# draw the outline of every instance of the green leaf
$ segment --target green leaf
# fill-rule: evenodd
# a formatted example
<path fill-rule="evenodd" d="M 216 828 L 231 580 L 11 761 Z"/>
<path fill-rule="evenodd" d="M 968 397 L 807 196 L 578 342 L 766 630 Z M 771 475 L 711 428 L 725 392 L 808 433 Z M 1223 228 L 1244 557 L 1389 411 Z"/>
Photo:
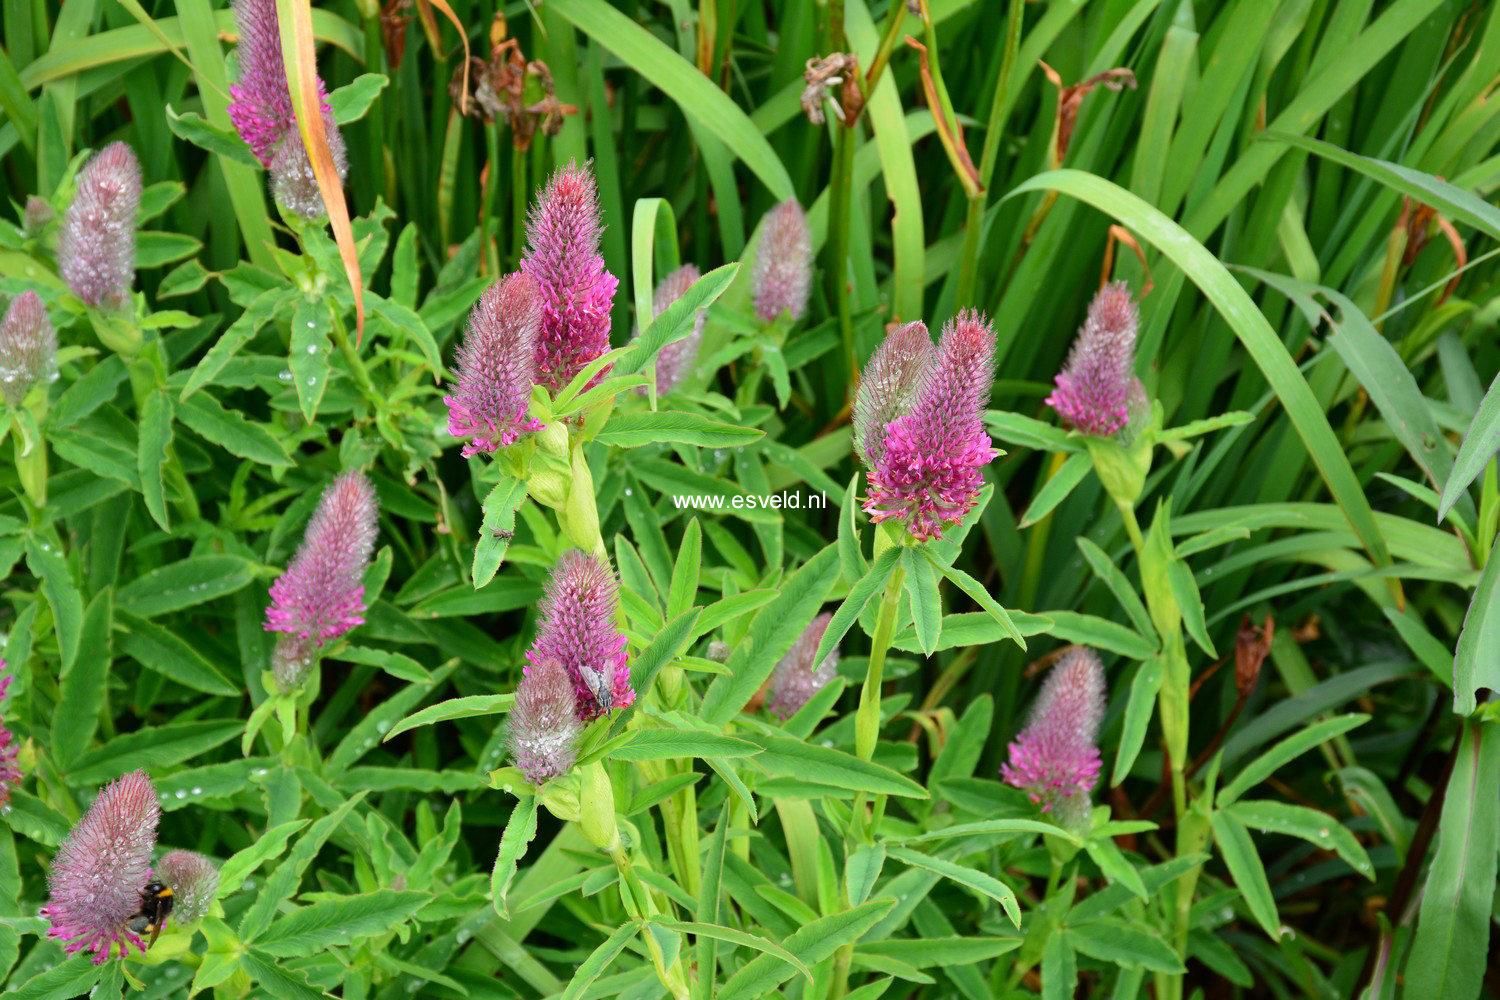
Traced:
<path fill-rule="evenodd" d="M 199 392 L 178 404 L 176 415 L 178 420 L 206 440 L 223 448 L 236 456 L 273 467 L 290 466 L 292 462 L 283 445 L 264 425 L 249 421 L 238 412 L 224 409 L 209 393 Z"/>
<path fill-rule="evenodd" d="M 640 925 L 634 921 L 629 921 L 619 927 L 579 965 L 562 996 L 562 1000 L 580 1000 L 586 995 L 589 988 L 624 948 L 640 929 Z"/>
<path fill-rule="evenodd" d="M 790 965 L 811 983 L 813 973 L 801 960 L 778 944 L 763 936 L 713 924 L 673 920 L 657 916 L 651 921 L 679 933 L 711 938 L 751 948 L 778 959 Z"/>
<path fill-rule="evenodd" d="M 1204 607 L 1197 583 L 1188 564 L 1178 559 L 1173 559 L 1167 563 L 1168 580 L 1173 597 L 1181 613 L 1184 627 L 1195 642 L 1208 656 L 1216 658 L 1218 655 L 1207 632 Z"/>
<path fill-rule="evenodd" d="M 331 370 L 330 357 L 332 351 L 331 334 L 333 320 L 329 304 L 322 299 L 303 296 L 298 302 L 291 321 L 290 342 L 288 364 L 303 417 L 310 423 L 314 420 L 328 384 Z"/>
<path fill-rule="evenodd" d="M 1021 914 L 1015 894 L 1005 883 L 982 871 L 906 848 L 892 846 L 887 848 L 889 856 L 910 866 L 934 872 L 971 889 L 998 902 L 1014 926 L 1020 927 Z"/>
<path fill-rule="evenodd" d="M 1172 948 L 1158 936 L 1142 929 L 1140 925 L 1118 919 L 1104 918 L 1068 926 L 1066 933 L 1069 945 L 1075 950 L 1098 960 L 1119 965 L 1137 967 L 1170 974 L 1185 972 L 1184 967 Z"/>
<path fill-rule="evenodd" d="M 537 830 L 536 798 L 529 795 L 523 795 L 518 798 L 507 822 L 501 839 L 491 877 L 492 904 L 497 914 L 503 919 L 509 919 L 507 896 L 516 874 L 519 861 L 526 851 Z"/>
<path fill-rule="evenodd" d="M 1333 850 L 1360 874 L 1374 881 L 1374 872 L 1369 857 L 1352 833 L 1335 818 L 1317 810 L 1281 802 L 1264 800 L 1240 800 L 1227 807 L 1226 811 L 1245 826 L 1265 832 L 1283 834 L 1301 838 L 1324 850 Z"/>
<path fill-rule="evenodd" d="M 150 571 L 120 588 L 117 595 L 117 603 L 122 610 L 142 618 L 149 618 L 201 604 L 240 590 L 255 579 L 254 564 L 240 557 L 225 555 L 203 555 L 191 557 Z"/>
<path fill-rule="evenodd" d="M 247 878 L 266 861 L 278 857 L 284 852 L 291 837 L 308 824 L 308 819 L 298 819 L 283 823 L 265 831 L 254 843 L 231 856 L 220 866 L 217 898 L 222 899 L 237 891 Z"/>
<path fill-rule="evenodd" d="M 740 266 L 732 262 L 715 269 L 702 276 L 680 297 L 654 318 L 631 345 L 616 368 L 616 373 L 628 375 L 643 371 L 663 346 L 688 335 L 691 331 L 698 310 L 706 308 L 728 289 Z M 569 3 L 595 3 L 599 0 L 564 0 Z M 622 16 L 612 8 L 605 7 L 615 17 Z M 629 21 L 634 30 L 640 31 L 640 27 Z"/>
<path fill-rule="evenodd" d="M 426 683 L 431 681 L 431 673 L 410 657 L 404 654 L 388 650 L 346 645 L 339 649 L 333 658 L 348 662 L 378 667 L 394 677 L 411 682 Z"/>
<path fill-rule="evenodd" d="M 845 599 L 833 614 L 820 642 L 812 662 L 821 663 L 839 644 L 858 620 L 877 593 L 882 593 L 894 572 L 903 550 L 899 547 L 892 547 L 883 551 L 869 567 L 868 571 L 854 583 Z"/>
<path fill-rule="evenodd" d="M 1160 210 L 1108 180 L 1076 170 L 1060 169 L 1029 178 L 1010 192 L 1007 199 L 1034 190 L 1053 190 L 1079 199 L 1112 216 L 1165 255 L 1201 290 L 1230 326 L 1277 395 L 1337 503 L 1374 563 L 1389 567 L 1392 559 L 1360 482 L 1322 407 L 1279 337 L 1246 291 L 1217 258 L 1186 230 Z"/>
<path fill-rule="evenodd" d="M 1155 636 L 1155 628 L 1139 595 L 1124 573 L 1103 549 L 1084 535 L 1079 535 L 1074 540 L 1096 576 L 1105 584 L 1127 615 L 1137 632 L 1144 636 Z"/>
<path fill-rule="evenodd" d="M 501 480 L 490 490 L 483 503 L 483 517 L 472 563 L 472 580 L 476 590 L 488 584 L 501 566 L 514 532 L 516 515 L 527 494 L 525 481 L 503 474 Z"/>
<path fill-rule="evenodd" d="M 796 956 L 804 965 L 812 966 L 832 956 L 840 947 L 858 940 L 896 906 L 896 900 L 881 899 L 872 901 L 813 921 L 797 929 L 782 942 L 784 949 Z M 718 1000 L 744 1000 L 770 995 L 796 971 L 778 958 L 771 955 L 760 955 L 730 977 L 717 994 Z"/>
<path fill-rule="evenodd" d="M 1050 634 L 1068 641 L 1111 651 L 1132 659 L 1145 660 L 1155 656 L 1159 650 L 1153 638 L 1149 639 L 1123 625 L 1094 616 L 1068 611 L 1047 611 L 1041 613 L 1054 623 Z"/>
<path fill-rule="evenodd" d="M 1211 824 L 1215 841 L 1223 858 L 1253 917 L 1273 940 L 1279 940 L 1279 918 L 1263 864 L 1247 829 L 1236 819 L 1222 810 L 1215 810 L 1211 815 Z"/>
<path fill-rule="evenodd" d="M 1048 516 L 1081 483 L 1093 466 L 1089 453 L 1076 453 L 1069 456 L 1057 472 L 1046 480 L 1019 521 L 1019 527 L 1024 528 L 1034 525 Z"/>
<path fill-rule="evenodd" d="M 929 797 L 922 786 L 897 772 L 830 747 L 817 746 L 780 736 L 757 735 L 750 738 L 765 751 L 755 758 L 755 764 L 770 774 L 783 775 L 818 784 L 855 791 L 920 799 Z"/>
<path fill-rule="evenodd" d="M 936 650 L 942 626 L 941 600 L 934 568 L 925 551 L 905 546 L 902 550 L 902 563 L 905 570 L 904 588 L 909 598 L 914 626 L 920 649 L 929 656 Z"/>
<path fill-rule="evenodd" d="M 190 376 L 179 397 L 179 401 L 184 401 L 204 386 L 212 383 L 238 351 L 252 340 L 292 293 L 278 287 L 261 291 L 204 355 Z"/>
<path fill-rule="evenodd" d="M 163 473 L 173 435 L 172 426 L 174 415 L 171 399 L 164 390 L 156 389 L 148 394 L 141 406 L 137 459 L 137 469 L 148 512 L 163 530 L 169 530 L 169 518 L 166 506 Z"/>
<path fill-rule="evenodd" d="M 665 615 L 670 618 L 683 614 L 695 605 L 701 577 L 702 533 L 698 518 L 692 518 L 685 529 L 673 567 L 666 600 Z M 695 617 L 694 626 L 698 623 Z"/>
<path fill-rule="evenodd" d="M 1029 833 L 1036 833 L 1057 838 L 1077 846 L 1082 846 L 1083 842 L 1076 834 L 1052 823 L 1020 818 L 1005 818 L 952 825 L 905 838 L 902 842 L 909 844 L 970 837 L 987 839 L 1006 838 Z"/>
<path fill-rule="evenodd" d="M 735 647 L 726 665 L 732 674 L 715 678 L 705 694 L 699 716 L 712 726 L 722 726 L 739 712 L 770 675 L 776 664 L 792 645 L 816 614 L 837 577 L 839 568 L 835 546 L 829 544 L 812 557 L 787 580 L 773 601 L 761 609 L 751 623 L 747 638 Z"/>
<path fill-rule="evenodd" d="M 632 669 L 632 680 L 639 698 L 651 690 L 656 678 L 662 669 L 682 655 L 697 633 L 697 623 L 701 612 L 695 607 L 677 615 L 666 622 L 657 630 L 650 643 L 633 658 Z M 617 733 L 625 721 L 634 710 L 633 706 L 626 713 L 622 713 L 613 728 Z"/>
<path fill-rule="evenodd" d="M 1326 719 L 1299 731 L 1279 742 L 1244 767 L 1235 778 L 1221 789 L 1216 798 L 1216 803 L 1221 809 L 1233 803 L 1248 790 L 1264 780 L 1282 766 L 1311 749 L 1359 726 L 1369 720 L 1369 714 L 1352 713 Z"/>
<path fill-rule="evenodd" d="M 42 592 L 52 613 L 53 624 L 61 654 L 63 671 L 70 670 L 79 652 L 84 613 L 82 597 L 74 583 L 67 561 L 59 551 L 55 542 L 43 536 L 28 535 L 25 542 L 27 565 L 32 574 L 40 579 Z"/>
<path fill-rule="evenodd" d="M 1009 638 L 1018 644 L 1023 651 L 1028 648 L 1022 633 L 1009 612 L 998 603 L 980 581 L 951 565 L 936 564 L 943 576 L 955 585 L 978 604 L 995 622 L 999 624 Z M 953 616 L 947 616 L 943 621 L 947 621 Z"/>
<path fill-rule="evenodd" d="M 61 678 L 59 700 L 52 717 L 52 755 L 64 769 L 86 749 L 97 729 L 107 687 L 109 670 L 113 658 L 111 650 L 112 592 L 106 587 L 94 596 L 85 613 L 80 636 L 80 655 Z"/>
<path fill-rule="evenodd" d="M 243 969 L 262 990 L 274 1000 L 317 1000 L 328 995 L 323 990 L 312 988 L 301 975 L 282 965 L 272 956 L 252 949 L 239 955 L 239 962 Z"/>
<path fill-rule="evenodd" d="M 1466 613 L 1453 660 L 1453 709 L 1459 715 L 1469 715 L 1477 706 L 1476 691 L 1481 688 L 1500 690 L 1500 541 L 1492 547 Z"/>
<path fill-rule="evenodd" d="M 1465 435 L 1453 464 L 1452 470 L 1443 486 L 1438 511 L 1438 523 L 1442 522 L 1464 492 L 1500 449 L 1500 376 L 1496 377 L 1482 399 Z"/>
<path fill-rule="evenodd" d="M 1450 1000 L 1479 997 L 1486 970 L 1500 834 L 1500 730 L 1494 723 L 1466 722 L 1444 798 L 1435 856 L 1427 876 L 1416 931 L 1404 976 L 1408 985 L 1420 984 L 1425 995 Z"/>
<path fill-rule="evenodd" d="M 658 760 L 693 757 L 706 758 L 744 757 L 759 754 L 762 748 L 749 741 L 727 736 L 690 730 L 634 730 L 629 733 L 629 739 L 609 752 L 608 756 L 615 759 L 635 761 Z"/>
<path fill-rule="evenodd" d="M 180 115 L 168 104 L 164 109 L 164 116 L 168 127 L 175 136 L 208 152 L 225 157 L 229 160 L 259 169 L 260 165 L 249 148 L 232 129 L 222 128 L 211 123 L 196 113 L 188 112 Z"/>
<path fill-rule="evenodd" d="M 364 798 L 366 793 L 361 791 L 345 801 L 326 815 L 315 821 L 297 842 L 289 856 L 276 867 L 265 880 L 240 922 L 238 935 L 244 940 L 252 940 L 270 927 L 280 905 L 292 896 L 305 870 L 335 830 L 343 824 L 350 813 Z"/>
<path fill-rule="evenodd" d="M 862 956 L 876 956 L 896 959 L 919 969 L 938 967 L 949 968 L 987 961 L 1020 948 L 1022 943 L 1020 938 L 946 936 L 942 937 L 924 936 L 919 938 L 907 938 L 860 942 L 857 947 L 856 959 Z"/>
<path fill-rule="evenodd" d="M 101 746 L 78 757 L 73 763 L 67 775 L 69 783 L 78 786 L 94 785 L 110 780 L 125 772 L 141 768 L 152 771 L 189 760 L 240 735 L 245 724 L 241 720 L 183 722 L 144 728 L 117 736 Z"/>
<path fill-rule="evenodd" d="M 680 443 L 713 448 L 739 447 L 764 438 L 764 430 L 715 421 L 701 414 L 685 411 L 636 411 L 615 413 L 595 438 L 600 442 L 617 447 L 632 448 L 655 443 Z"/>
<path fill-rule="evenodd" d="M 358 76 L 348 84 L 337 88 L 327 95 L 327 102 L 331 108 L 335 123 L 342 126 L 358 121 L 364 117 L 380 93 L 390 82 L 385 75 L 377 73 L 366 73 Z"/>
<path fill-rule="evenodd" d="M 239 697 L 242 689 L 227 678 L 191 644 L 178 637 L 176 633 L 158 626 L 147 620 L 122 611 L 117 617 L 124 629 L 117 638 L 119 650 L 142 665 L 194 690 L 213 695 Z"/>
<path fill-rule="evenodd" d="M 257 950 L 279 958 L 301 957 L 316 954 L 332 946 L 352 943 L 359 939 L 385 933 L 403 923 L 433 897 L 425 892 L 381 889 L 369 893 L 316 902 L 282 915 L 251 942 Z"/>
<path fill-rule="evenodd" d="M 69 1000 L 89 992 L 102 974 L 102 969 L 81 955 L 70 957 L 49 968 L 22 984 L 6 992 L 7 1000 Z"/>

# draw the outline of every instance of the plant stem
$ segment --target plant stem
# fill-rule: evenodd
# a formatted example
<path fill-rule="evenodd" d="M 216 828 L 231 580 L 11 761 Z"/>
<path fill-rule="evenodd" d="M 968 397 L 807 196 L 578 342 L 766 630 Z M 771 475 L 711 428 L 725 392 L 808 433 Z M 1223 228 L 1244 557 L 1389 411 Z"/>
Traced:
<path fill-rule="evenodd" d="M 368 370 L 349 338 L 342 317 L 337 309 L 332 309 L 333 331 L 339 350 L 367 401 L 378 409 L 383 404 L 383 399 L 371 380 Z"/>
<path fill-rule="evenodd" d="M 968 198 L 964 239 L 955 302 L 959 307 L 976 305 L 974 294 L 984 215 L 1004 125 L 1009 77 L 1017 55 L 1025 5 L 1019 0 L 1011 0 L 1004 50 L 997 76 L 979 167 L 980 190 Z"/>
<path fill-rule="evenodd" d="M 875 56 L 867 71 L 864 84 L 864 95 L 867 103 L 873 93 L 888 63 L 897 40 L 901 33 L 901 29 L 907 9 L 904 0 L 891 0 L 888 16 L 883 35 Z"/>
<path fill-rule="evenodd" d="M 853 128 L 836 128 L 834 144 L 834 157 L 830 182 L 830 206 L 829 231 L 831 235 L 829 268 L 831 289 L 836 307 L 847 366 L 849 390 L 851 394 L 858 376 L 858 360 L 855 347 L 848 272 L 852 173 L 855 139 Z"/>

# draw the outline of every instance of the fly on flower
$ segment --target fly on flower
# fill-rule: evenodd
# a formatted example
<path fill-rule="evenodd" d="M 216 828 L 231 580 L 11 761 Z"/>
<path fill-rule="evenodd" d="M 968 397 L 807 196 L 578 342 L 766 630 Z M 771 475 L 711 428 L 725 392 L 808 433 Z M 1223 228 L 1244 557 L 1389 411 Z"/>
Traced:
<path fill-rule="evenodd" d="M 580 664 L 578 668 L 581 677 L 596 701 L 600 709 L 605 713 L 610 712 L 614 707 L 610 680 L 603 671 L 596 670 L 587 665 Z"/>

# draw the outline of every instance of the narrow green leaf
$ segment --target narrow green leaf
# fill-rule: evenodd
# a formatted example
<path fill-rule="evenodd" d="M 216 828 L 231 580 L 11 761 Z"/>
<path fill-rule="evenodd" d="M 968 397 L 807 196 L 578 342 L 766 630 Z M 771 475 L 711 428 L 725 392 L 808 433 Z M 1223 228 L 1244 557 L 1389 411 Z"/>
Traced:
<path fill-rule="evenodd" d="M 997 901 L 1015 927 L 1020 928 L 1021 913 L 1014 891 L 998 879 L 982 871 L 906 848 L 892 846 L 887 849 L 890 856 L 910 866 L 934 872 Z"/>
<path fill-rule="evenodd" d="M 85 750 L 96 732 L 108 684 L 108 675 L 113 656 L 111 649 L 112 591 L 106 588 L 97 593 L 86 610 L 80 635 L 80 655 L 62 677 L 60 698 L 52 717 L 52 753 L 57 763 L 65 768 Z"/>
<path fill-rule="evenodd" d="M 1223 858 L 1253 917 L 1274 941 L 1280 938 L 1278 914 L 1264 867 L 1247 829 L 1236 819 L 1222 810 L 1215 810 L 1210 817 L 1215 841 Z"/>
<path fill-rule="evenodd" d="M 163 530 L 169 530 L 169 517 L 166 506 L 164 482 L 164 469 L 173 435 L 172 430 L 174 412 L 171 399 L 163 389 L 155 389 L 148 394 L 141 406 L 136 467 L 148 512 Z"/>
<path fill-rule="evenodd" d="M 813 921 L 796 930 L 783 941 L 783 947 L 810 967 L 833 955 L 839 948 L 860 938 L 896 906 L 895 900 L 879 899 Z M 773 955 L 761 955 L 754 959 L 729 978 L 717 995 L 720 1000 L 746 1000 L 767 996 L 795 973 L 794 969 Z"/>
<path fill-rule="evenodd" d="M 1216 798 L 1216 803 L 1221 809 L 1233 803 L 1251 788 L 1263 781 L 1283 765 L 1315 747 L 1361 725 L 1370 719 L 1369 714 L 1352 713 L 1323 720 L 1297 732 L 1276 744 L 1244 767 L 1235 778 L 1221 789 Z"/>
<path fill-rule="evenodd" d="M 491 878 L 492 905 L 499 916 L 504 919 L 509 919 L 507 896 L 515 878 L 519 861 L 524 855 L 537 830 L 536 798 L 529 795 L 521 795 L 517 800 L 503 832 Z"/>
<path fill-rule="evenodd" d="M 904 589 L 910 601 L 914 627 L 921 650 L 930 657 L 936 649 L 942 626 L 941 600 L 933 564 L 924 550 L 905 546 L 902 550 L 902 562 L 905 570 Z"/>

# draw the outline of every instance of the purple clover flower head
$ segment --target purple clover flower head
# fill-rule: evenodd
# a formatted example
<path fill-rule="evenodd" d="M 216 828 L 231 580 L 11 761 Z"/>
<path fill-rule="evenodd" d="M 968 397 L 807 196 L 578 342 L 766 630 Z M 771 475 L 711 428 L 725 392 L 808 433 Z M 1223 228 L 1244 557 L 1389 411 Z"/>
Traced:
<path fill-rule="evenodd" d="M 617 631 L 615 620 L 618 603 L 618 584 L 609 566 L 598 557 L 571 549 L 558 560 L 540 603 L 540 623 L 523 672 L 529 674 L 551 659 L 562 664 L 575 689 L 578 718 L 585 723 L 633 702 L 635 694 L 631 686 L 625 636 Z"/>
<path fill-rule="evenodd" d="M 273 196 L 284 209 L 312 220 L 327 214 L 297 124 L 284 63 L 275 0 L 234 0 L 233 6 L 238 34 L 238 81 L 231 85 L 228 113 L 237 132 L 263 166 L 270 172 Z M 347 174 L 347 154 L 321 79 L 318 84 L 324 130 L 341 180 Z"/>
<path fill-rule="evenodd" d="M 78 175 L 76 191 L 63 220 L 57 252 L 60 273 L 67 286 L 88 305 L 114 309 L 127 304 L 134 279 L 136 254 L 136 223 L 142 189 L 142 169 L 130 145 L 115 141 L 91 158 Z"/>
<path fill-rule="evenodd" d="M 456 354 L 457 386 L 444 400 L 449 412 L 449 434 L 468 440 L 463 449 L 463 457 L 493 452 L 516 441 L 522 433 L 542 430 L 543 424 L 526 415 L 536 374 L 536 351 L 542 318 L 538 284 L 530 275 L 514 273 L 489 286 L 470 314 L 466 335 Z"/>
<path fill-rule="evenodd" d="M 752 276 L 753 301 L 757 318 L 770 323 L 785 313 L 795 322 L 804 316 L 809 299 L 812 277 L 812 252 L 811 235 L 805 214 L 795 198 L 775 206 L 765 217 Z"/>
<path fill-rule="evenodd" d="M 12 790 L 20 787 L 23 776 L 18 764 L 19 747 L 14 736 L 0 720 L 0 814 L 9 813 L 11 805 Z M 10 686 L 14 679 L 13 675 L 6 673 L 0 677 L 0 706 L 7 700 Z M 0 671 L 5 671 L 7 667 L 6 661 L 0 657 Z"/>
<path fill-rule="evenodd" d="M 159 880 L 173 891 L 172 919 L 185 925 L 193 923 L 207 914 L 216 897 L 220 878 L 219 868 L 208 858 L 195 852 L 184 850 L 172 850 L 163 855 L 159 860 L 155 874 Z"/>
<path fill-rule="evenodd" d="M 336 639 L 364 621 L 364 589 L 362 578 L 370 560 L 377 531 L 377 502 L 372 484 L 362 473 L 352 471 L 341 474 L 325 489 L 300 546 L 285 573 L 270 588 L 272 603 L 267 609 L 265 628 L 321 646 L 326 641 Z"/>
<path fill-rule="evenodd" d="M 582 730 L 574 684 L 560 659 L 546 658 L 529 665 L 518 685 L 514 702 L 507 721 L 505 744 L 513 761 L 533 785 L 541 785 L 550 779 L 567 773 L 576 761 L 578 740 Z"/>
<path fill-rule="evenodd" d="M 1096 294 L 1089 307 L 1086 320 L 1071 349 L 1063 369 L 1055 378 L 1056 387 L 1046 401 L 1062 418 L 1082 433 L 1102 437 L 1113 436 L 1130 422 L 1132 395 L 1138 384 L 1134 375 L 1134 355 L 1139 323 L 1138 311 L 1126 282 L 1118 281 L 1107 285 Z"/>
<path fill-rule="evenodd" d="M 55 219 L 55 213 L 50 203 L 41 197 L 33 195 L 28 198 L 24 207 L 21 221 L 23 233 L 26 237 L 34 239 L 40 237 L 46 228 Z"/>
<path fill-rule="evenodd" d="M 813 663 L 816 652 L 831 620 L 831 614 L 822 613 L 812 621 L 777 665 L 772 675 L 767 707 L 774 715 L 783 720 L 789 718 L 804 706 L 808 700 L 830 682 L 835 677 L 839 654 L 836 648 L 819 663 Z"/>
<path fill-rule="evenodd" d="M 982 419 L 995 374 L 995 335 L 988 321 L 975 311 L 965 309 L 945 325 L 932 363 L 917 388 L 909 411 L 887 423 L 883 451 L 869 475 L 869 492 L 862 506 L 875 522 L 899 519 L 917 540 L 941 539 L 943 526 L 958 524 L 973 507 L 983 483 L 980 470 L 996 456 Z"/>
<path fill-rule="evenodd" d="M 1077 647 L 1062 657 L 1048 676 L 1030 712 L 1026 726 L 1009 747 L 1009 761 L 1000 768 L 1004 782 L 1028 792 L 1032 800 L 1074 830 L 1086 824 L 1090 808 L 1089 796 L 1097 782 L 1102 765 L 1097 740 L 1105 709 L 1105 675 L 1097 655 L 1089 648 Z"/>
<path fill-rule="evenodd" d="M 526 251 L 520 263 L 521 270 L 535 279 L 540 291 L 542 315 L 541 336 L 536 349 L 538 383 L 554 393 L 568 384 L 584 367 L 610 349 L 610 312 L 618 281 L 607 269 L 598 248 L 603 229 L 594 177 L 588 164 L 581 168 L 570 162 L 552 176 L 528 215 Z M 591 388 L 603 378 L 607 368 L 588 383 Z"/>
<path fill-rule="evenodd" d="M 854 445 L 861 460 L 870 468 L 875 468 L 881 460 L 888 425 L 910 409 L 917 390 L 932 364 L 934 349 L 926 324 L 918 321 L 893 327 L 873 354 L 862 372 L 853 407 Z"/>
<path fill-rule="evenodd" d="M 692 373 L 701 342 L 706 316 L 705 310 L 698 310 L 691 332 L 685 337 L 663 346 L 658 353 L 655 364 L 657 389 L 659 393 L 668 393 Z M 667 275 L 655 289 L 652 306 L 653 316 L 659 316 L 685 293 L 701 276 L 699 268 L 692 264 L 685 264 Z"/>
<path fill-rule="evenodd" d="M 52 924 L 46 935 L 61 942 L 66 952 L 93 951 L 95 965 L 104 963 L 116 942 L 120 942 L 120 958 L 126 956 L 130 944 L 144 951 L 143 944 L 127 924 L 141 904 L 141 892 L 152 877 L 151 861 L 160 809 L 155 788 L 144 770 L 137 770 L 105 787 L 64 841 L 53 860 L 48 878 L 49 900 L 40 913 Z"/>
<path fill-rule="evenodd" d="M 11 407 L 19 405 L 34 384 L 50 378 L 56 369 L 57 338 L 44 304 L 34 291 L 26 291 L 12 300 L 0 324 L 0 393 Z"/>

